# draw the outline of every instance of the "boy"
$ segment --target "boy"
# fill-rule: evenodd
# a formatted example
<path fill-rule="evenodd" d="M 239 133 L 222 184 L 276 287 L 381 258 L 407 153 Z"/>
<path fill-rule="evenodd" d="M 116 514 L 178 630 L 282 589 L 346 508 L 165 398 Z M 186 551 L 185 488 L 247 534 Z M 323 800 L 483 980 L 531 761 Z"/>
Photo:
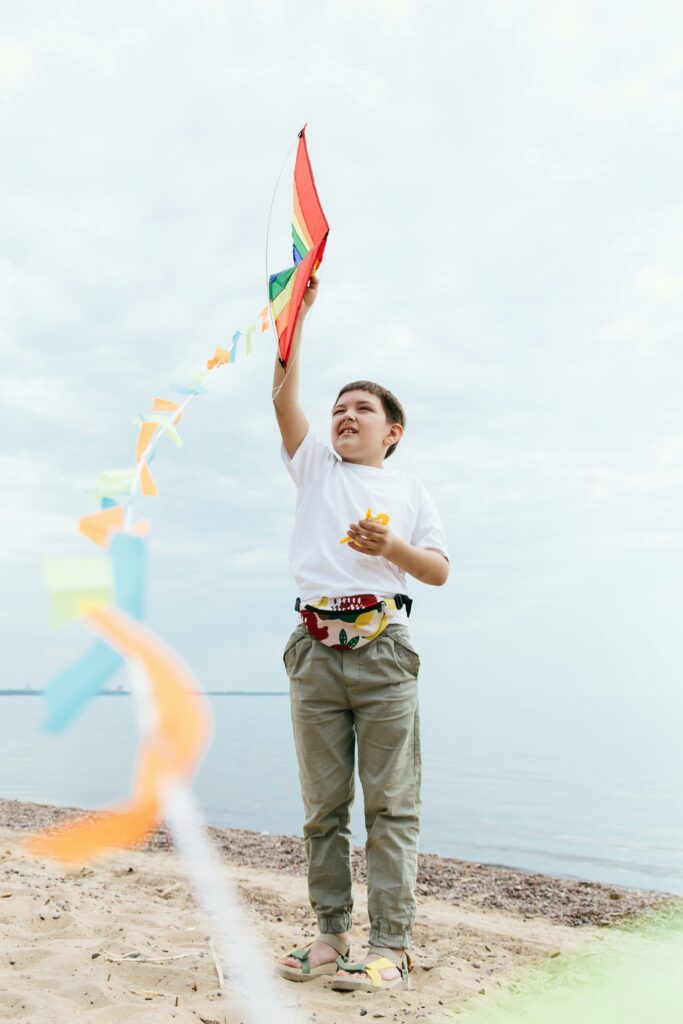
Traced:
<path fill-rule="evenodd" d="M 275 412 L 282 439 L 282 459 L 299 489 L 290 564 L 300 593 L 296 606 L 303 620 L 287 642 L 283 658 L 290 682 L 293 727 L 306 820 L 304 830 L 308 862 L 309 896 L 321 930 L 318 939 L 280 959 L 276 972 L 289 980 L 306 981 L 333 973 L 332 988 L 375 991 L 408 983 L 410 933 L 414 919 L 420 796 L 420 760 L 417 685 L 419 657 L 411 645 L 406 615 L 405 572 L 427 584 L 444 585 L 450 567 L 442 527 L 434 504 L 417 477 L 383 469 L 384 460 L 393 453 L 404 432 L 405 414 L 393 394 L 365 380 L 343 387 L 332 410 L 332 451 L 313 435 L 299 402 L 299 356 L 303 322 L 316 297 L 318 282 L 310 280 L 294 335 L 286 375 L 276 358 L 273 389 Z M 354 782 L 354 749 L 357 742 L 367 832 L 368 906 L 371 926 L 368 955 L 361 964 L 348 963 L 352 905 L 349 818 Z"/>

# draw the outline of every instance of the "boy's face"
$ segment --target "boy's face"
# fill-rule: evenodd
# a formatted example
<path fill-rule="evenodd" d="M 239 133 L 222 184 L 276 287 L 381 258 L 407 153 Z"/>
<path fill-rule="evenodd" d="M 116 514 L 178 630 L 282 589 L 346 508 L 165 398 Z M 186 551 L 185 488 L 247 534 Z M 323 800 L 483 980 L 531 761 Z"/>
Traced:
<path fill-rule="evenodd" d="M 382 403 L 377 396 L 362 390 L 352 390 L 341 395 L 335 404 L 332 411 L 331 438 L 334 449 L 344 461 L 382 467 L 386 450 L 400 439 L 404 429 L 398 424 L 389 424 Z"/>

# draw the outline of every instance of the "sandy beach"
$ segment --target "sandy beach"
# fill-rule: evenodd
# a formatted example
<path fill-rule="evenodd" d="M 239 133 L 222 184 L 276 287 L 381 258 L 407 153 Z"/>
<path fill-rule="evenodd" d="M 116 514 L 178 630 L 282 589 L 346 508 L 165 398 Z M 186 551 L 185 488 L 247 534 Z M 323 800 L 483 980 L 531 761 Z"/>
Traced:
<path fill-rule="evenodd" d="M 166 1021 L 238 1024 L 231 1007 L 229 978 L 222 994 L 205 927 L 187 890 L 181 865 L 162 829 L 142 849 L 114 853 L 81 869 L 67 870 L 29 856 L 22 847 L 26 834 L 72 815 L 77 811 L 0 799 L 0 1019 L 38 1024 L 68 1020 L 101 1022 Z M 283 1002 L 298 1008 L 297 1021 L 330 1024 L 366 1016 L 393 1022 L 436 1021 L 471 998 L 505 984 L 527 964 L 576 949 L 606 927 L 666 902 L 666 896 L 593 883 L 575 881 L 421 854 L 418 885 L 419 903 L 411 990 L 371 996 L 336 993 L 320 982 L 301 986 L 279 981 Z M 246 909 L 275 956 L 311 938 L 315 932 L 306 893 L 304 851 L 300 839 L 213 828 L 209 830 Z M 355 850 L 354 867 L 357 878 L 353 954 L 360 959 L 367 939 L 363 852 Z"/>

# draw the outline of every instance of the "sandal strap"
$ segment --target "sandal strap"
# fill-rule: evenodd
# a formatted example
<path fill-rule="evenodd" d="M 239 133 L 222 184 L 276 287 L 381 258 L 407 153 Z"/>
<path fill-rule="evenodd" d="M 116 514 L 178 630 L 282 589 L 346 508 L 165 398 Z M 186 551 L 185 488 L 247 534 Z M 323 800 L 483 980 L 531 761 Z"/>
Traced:
<path fill-rule="evenodd" d="M 391 948 L 376 946 L 371 944 L 369 947 L 369 953 L 373 954 L 377 954 L 391 961 L 393 966 L 395 966 L 400 969 L 403 965 L 407 955 L 406 953 L 400 954 L 395 953 Z"/>
<path fill-rule="evenodd" d="M 350 973 L 362 973 L 366 971 L 366 964 L 362 962 L 352 963 L 346 962 L 342 969 Z"/>
<path fill-rule="evenodd" d="M 308 975 L 311 973 L 310 956 L 311 947 L 315 941 L 321 941 L 329 945 L 339 953 L 338 961 L 346 959 L 350 952 L 350 945 L 345 945 L 336 935 L 327 933 L 321 933 L 303 947 L 292 950 L 286 955 L 301 962 L 301 970 L 303 975 Z M 344 964 L 337 964 L 341 969 L 345 968 L 345 961 Z"/>
<path fill-rule="evenodd" d="M 393 961 L 382 957 L 374 961 L 368 963 L 346 964 L 343 969 L 350 973 L 365 973 L 368 977 L 373 987 L 381 988 L 386 983 L 381 974 L 382 970 L 396 966 Z"/>
<path fill-rule="evenodd" d="M 330 933 L 319 933 L 314 941 L 320 941 L 330 946 L 344 958 L 348 957 L 350 950 L 350 944 L 346 944 L 335 935 Z"/>
<path fill-rule="evenodd" d="M 406 982 L 408 976 L 408 972 L 412 969 L 413 964 L 412 959 L 406 950 L 401 954 L 397 954 L 391 948 L 372 945 L 369 946 L 369 953 L 377 954 L 391 962 L 389 963 L 400 970 L 402 977 Z M 385 964 L 384 968 L 390 964 Z M 379 963 L 379 960 L 373 963 Z"/>
<path fill-rule="evenodd" d="M 292 958 L 299 960 L 301 963 L 301 970 L 303 975 L 309 975 L 311 970 L 310 963 L 310 948 L 312 945 L 312 941 L 304 947 L 292 950 L 286 955 Z"/>
<path fill-rule="evenodd" d="M 393 966 L 392 962 L 385 958 L 381 958 L 365 965 L 365 971 L 373 987 L 381 987 L 384 982 L 384 980 L 381 974 L 381 970 Z"/>

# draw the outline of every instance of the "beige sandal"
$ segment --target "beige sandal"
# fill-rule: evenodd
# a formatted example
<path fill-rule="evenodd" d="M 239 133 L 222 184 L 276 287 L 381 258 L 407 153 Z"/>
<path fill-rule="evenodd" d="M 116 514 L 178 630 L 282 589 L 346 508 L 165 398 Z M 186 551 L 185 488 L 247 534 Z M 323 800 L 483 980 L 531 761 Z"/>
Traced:
<path fill-rule="evenodd" d="M 356 979 L 344 976 L 335 977 L 331 984 L 331 988 L 338 991 L 360 991 L 368 993 L 374 993 L 380 990 L 389 990 L 399 987 L 410 988 L 409 973 L 412 968 L 412 961 L 408 953 L 398 954 L 386 947 L 379 947 L 370 945 L 369 953 L 380 954 L 380 958 L 367 963 L 347 964 L 342 964 L 340 969 L 352 973 L 364 973 L 368 977 Z M 398 967 L 401 976 L 388 980 L 384 979 L 380 972 L 391 967 Z"/>
<path fill-rule="evenodd" d="M 350 945 L 345 945 L 335 934 L 323 933 L 318 935 L 304 947 L 293 950 L 285 955 L 301 961 L 301 969 L 278 962 L 276 966 L 276 974 L 288 980 L 298 982 L 306 982 L 314 980 L 318 977 L 333 974 L 340 969 L 346 969 L 347 965 L 346 959 L 350 952 Z M 336 961 L 311 968 L 310 961 L 310 949 L 315 941 L 321 941 L 335 949 L 339 954 Z"/>

